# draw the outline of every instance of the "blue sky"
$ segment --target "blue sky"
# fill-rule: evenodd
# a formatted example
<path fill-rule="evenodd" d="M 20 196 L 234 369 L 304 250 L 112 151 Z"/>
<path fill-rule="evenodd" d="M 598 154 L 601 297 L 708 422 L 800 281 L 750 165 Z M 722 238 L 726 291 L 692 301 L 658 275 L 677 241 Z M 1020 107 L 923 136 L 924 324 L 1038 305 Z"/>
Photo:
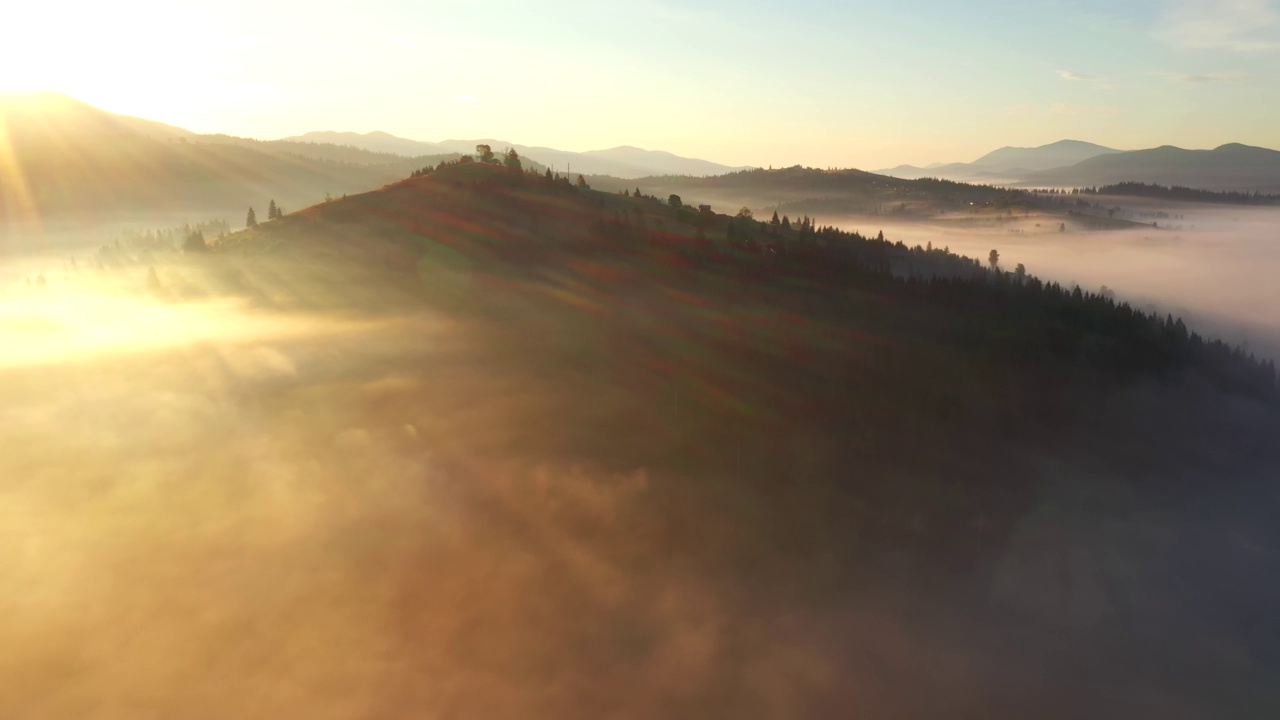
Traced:
<path fill-rule="evenodd" d="M 1000 145 L 1036 145 L 1070 137 L 1129 149 L 1166 144 L 1204 148 L 1235 141 L 1280 148 L 1280 0 L 1051 0 L 1040 2 L 905 0 L 875 3 L 802 0 L 462 1 L 198 0 L 176 3 L 147 0 L 48 2 L 5 11 L 5 42 L 0 43 L 0 89 L 58 90 L 111 110 L 170 122 L 199 131 L 272 138 L 314 129 L 380 131 L 421 139 L 491 137 L 578 150 L 629 144 L 738 164 L 885 167 L 901 163 L 970 160 Z"/>

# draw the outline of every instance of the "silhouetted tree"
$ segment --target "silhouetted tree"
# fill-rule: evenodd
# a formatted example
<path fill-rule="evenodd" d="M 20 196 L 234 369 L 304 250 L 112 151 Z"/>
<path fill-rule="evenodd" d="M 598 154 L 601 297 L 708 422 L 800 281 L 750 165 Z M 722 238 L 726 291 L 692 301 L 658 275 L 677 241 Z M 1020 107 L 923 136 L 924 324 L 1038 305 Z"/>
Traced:
<path fill-rule="evenodd" d="M 275 220 L 277 217 L 277 207 L 274 199 L 271 199 L 269 203 L 268 212 L 268 220 Z"/>
<path fill-rule="evenodd" d="M 197 230 L 188 234 L 184 241 L 183 248 L 184 252 L 189 253 L 200 253 L 208 251 L 208 247 L 202 232 Z"/>
<path fill-rule="evenodd" d="M 521 172 L 523 168 L 521 160 L 517 152 L 514 148 L 509 148 L 504 158 L 503 163 L 508 169 L 514 172 Z"/>
<path fill-rule="evenodd" d="M 791 224 L 788 216 L 784 215 L 781 222 L 781 227 L 788 230 L 791 229 Z"/>
<path fill-rule="evenodd" d="M 772 225 L 776 226 L 780 225 L 780 221 L 779 216 L 777 211 L 775 210 L 772 217 L 771 222 Z"/>
<path fill-rule="evenodd" d="M 998 250 L 992 249 L 989 254 L 988 259 L 989 266 L 993 271 L 998 269 L 1000 256 Z"/>
<path fill-rule="evenodd" d="M 583 189 L 589 189 L 586 181 L 584 176 L 580 174 L 577 179 L 576 183 L 578 188 Z"/>
<path fill-rule="evenodd" d="M 476 147 L 476 154 L 481 162 L 486 163 L 491 163 L 495 161 L 495 156 L 490 146 L 486 144 L 478 144 Z"/>
<path fill-rule="evenodd" d="M 258 223 L 254 209 L 250 207 L 247 214 L 246 219 L 246 228 L 253 228 L 258 226 Z"/>
<path fill-rule="evenodd" d="M 753 217 L 753 214 L 749 207 L 744 206 L 737 212 L 737 217 L 745 218 L 749 219 Z"/>
<path fill-rule="evenodd" d="M 668 203 L 672 208 L 679 209 L 683 206 L 682 200 L 679 195 L 671 194 L 668 199 Z"/>

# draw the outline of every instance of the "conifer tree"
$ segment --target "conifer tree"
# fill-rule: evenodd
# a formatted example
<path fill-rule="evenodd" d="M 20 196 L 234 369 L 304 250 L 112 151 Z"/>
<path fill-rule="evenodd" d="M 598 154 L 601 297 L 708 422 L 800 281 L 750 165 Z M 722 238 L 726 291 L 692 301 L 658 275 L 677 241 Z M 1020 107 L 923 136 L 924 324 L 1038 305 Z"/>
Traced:
<path fill-rule="evenodd" d="M 275 220 L 277 216 L 277 207 L 274 199 L 271 199 L 269 203 L 268 210 L 268 220 Z"/>
<path fill-rule="evenodd" d="M 252 228 L 257 227 L 258 223 L 254 209 L 250 207 L 247 214 L 246 221 L 246 228 Z"/>

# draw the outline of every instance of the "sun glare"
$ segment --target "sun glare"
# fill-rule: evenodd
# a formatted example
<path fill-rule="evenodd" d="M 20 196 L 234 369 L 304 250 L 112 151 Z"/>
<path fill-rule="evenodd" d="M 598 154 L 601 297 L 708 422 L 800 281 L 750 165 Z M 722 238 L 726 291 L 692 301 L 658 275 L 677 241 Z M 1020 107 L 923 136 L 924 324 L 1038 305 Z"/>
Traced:
<path fill-rule="evenodd" d="M 238 303 L 229 301 L 197 303 L 166 304 L 142 298 L 105 296 L 91 293 L 68 293 L 56 295 L 0 298 L 0 368 L 19 367 L 84 360 L 128 353 L 167 350 L 203 342 L 232 343 L 270 337 L 280 338 L 309 331 L 310 327 L 278 318 L 271 318 L 250 313 Z"/>

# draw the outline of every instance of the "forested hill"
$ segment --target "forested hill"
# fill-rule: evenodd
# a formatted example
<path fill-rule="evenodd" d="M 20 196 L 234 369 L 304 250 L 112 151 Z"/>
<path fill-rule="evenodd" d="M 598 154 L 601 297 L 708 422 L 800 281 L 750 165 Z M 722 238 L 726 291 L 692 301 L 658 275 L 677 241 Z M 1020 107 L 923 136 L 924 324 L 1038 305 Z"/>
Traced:
<path fill-rule="evenodd" d="M 824 214 L 874 214 L 909 208 L 931 212 L 948 212 L 974 205 L 1008 207 L 1029 207 L 1035 199 L 1024 191 L 931 178 L 908 180 L 870 173 L 854 169 L 823 169 L 795 166 L 790 168 L 746 170 L 713 177 L 653 177 L 631 180 L 597 177 L 591 179 L 592 186 L 607 190 L 634 190 L 661 197 L 675 194 L 692 203 L 706 203 L 735 210 L 744 205 L 759 210 L 779 208 L 792 212 L 820 212 Z"/>
<path fill-rule="evenodd" d="M 1212 191 L 1179 186 L 1169 186 L 1136 182 L 1125 182 L 1099 187 L 1083 188 L 1078 191 L 1083 194 L 1153 198 L 1172 201 L 1243 205 L 1280 205 L 1280 195 L 1257 192 Z"/>
<path fill-rule="evenodd" d="M 890 238 L 870 238 L 799 219 L 789 227 L 743 215 L 734 217 L 696 210 L 674 197 L 605 193 L 559 178 L 472 162 L 416 172 L 412 179 L 383 190 L 316 207 L 258 231 L 272 238 L 319 224 L 329 233 L 336 219 L 379 238 L 398 236 L 397 242 L 356 240 L 345 251 L 423 254 L 437 235 L 452 236 L 451 225 L 476 221 L 498 225 L 489 232 L 465 233 L 447 243 L 480 270 L 513 266 L 554 267 L 561 252 L 589 252 L 608 261 L 625 262 L 637 280 L 666 281 L 660 258 L 679 259 L 687 281 L 697 284 L 697 272 L 754 277 L 749 286 L 789 288 L 797 300 L 872 288 L 948 313 L 967 308 L 943 334 L 982 353 L 1029 365 L 1064 363 L 1063 369 L 1089 367 L 1112 378 L 1166 377 L 1189 373 L 1225 389 L 1270 398 L 1275 386 L 1274 364 L 1189 331 L 1181 320 L 1144 314 L 1124 302 L 1037 279 L 1019 266 L 1014 273 L 1000 267 L 996 256 L 981 262 L 959 257 L 942 248 L 909 247 Z M 697 179 L 698 183 L 750 182 L 765 171 L 749 171 L 719 178 Z M 831 174 L 839 182 L 878 182 L 876 176 L 852 171 Z M 814 172 L 782 171 L 802 183 L 813 182 Z M 252 247 L 251 236 L 232 236 L 230 245 Z M 981 192 L 998 192 L 988 188 L 958 186 Z"/>
<path fill-rule="evenodd" d="M 868 685 L 799 685 L 787 716 L 842 717 L 873 687 L 891 716 L 1089 717 L 1150 714 L 1150 687 L 1187 718 L 1275 715 L 1280 638 L 1257 627 L 1280 600 L 1280 527 L 1272 486 L 1280 465 L 1273 365 L 1112 300 L 948 253 L 796 222 L 791 227 L 700 211 L 667 198 L 593 190 L 570 180 L 469 162 L 433 169 L 385 188 L 297 211 L 156 269 L 150 290 L 165 299 L 220 292 L 243 296 L 264 314 L 371 321 L 361 342 L 315 341 L 297 364 L 298 378 L 273 381 L 252 425 L 293 434 L 318 423 L 306 467 L 355 467 L 338 455 L 352 438 L 389 467 L 436 468 L 394 496 L 409 508 L 421 483 L 452 499 L 444 516 L 435 501 L 394 547 L 447 519 L 449 545 L 412 551 L 412 584 L 387 579 L 396 608 L 416 606 L 438 588 L 466 582 L 457 563 L 438 565 L 423 591 L 422 561 L 501 543 L 493 557 L 518 558 L 501 603 L 466 608 L 467 646 L 509 647 L 509 628 L 521 627 L 521 660 L 467 653 L 458 667 L 522 691 L 521 703 L 545 717 L 575 716 L 600 685 L 624 679 L 644 692 L 661 685 L 645 668 L 668 667 L 671 655 L 617 640 L 640 628 L 657 639 L 668 627 L 652 615 L 715 607 L 717 651 L 700 664 L 699 698 L 750 698 L 761 674 L 743 671 L 739 657 L 758 657 L 770 673 L 788 673 L 795 656 L 808 668 L 883 668 Z M 428 621 L 396 627 L 403 668 L 438 669 L 438 614 Z M 338 481 L 344 493 L 365 493 L 381 473 Z M 542 694 L 544 670 L 574 680 Z M 671 707 L 699 717 L 706 705 L 674 699 Z M 468 707 L 496 710 L 488 695 L 468 694 Z M 380 546 L 361 544 L 361 568 L 383 567 L 368 560 Z M 112 251 L 116 279 L 132 260 Z"/>

